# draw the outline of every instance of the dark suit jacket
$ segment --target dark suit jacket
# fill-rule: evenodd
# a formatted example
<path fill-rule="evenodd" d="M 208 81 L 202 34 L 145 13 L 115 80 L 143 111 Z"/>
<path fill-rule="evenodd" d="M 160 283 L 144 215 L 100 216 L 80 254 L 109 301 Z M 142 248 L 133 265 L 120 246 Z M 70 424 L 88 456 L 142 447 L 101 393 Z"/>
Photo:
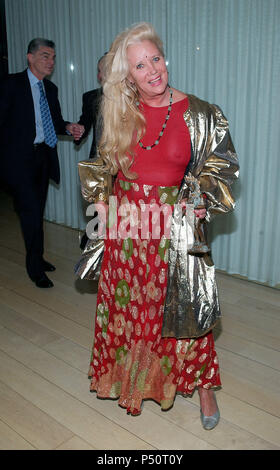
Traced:
<path fill-rule="evenodd" d="M 82 113 L 78 123 L 84 125 L 85 129 L 85 132 L 80 140 L 74 142 L 78 145 L 86 138 L 92 126 L 93 129 L 93 138 L 90 153 L 90 158 L 94 158 L 96 154 L 96 147 L 98 139 L 97 118 L 102 95 L 102 88 L 98 88 L 87 92 L 83 94 L 82 101 Z"/>
<path fill-rule="evenodd" d="M 10 75 L 1 82 L 0 87 L 0 136 L 1 148 L 0 165 L 1 175 L 5 182 L 9 183 L 20 177 L 23 172 L 32 171 L 32 160 L 34 159 L 33 144 L 36 133 L 34 104 L 30 84 L 28 77 L 27 70 Z M 58 98 L 58 88 L 50 81 L 44 78 L 44 85 L 55 130 L 57 134 L 66 134 L 66 126 L 67 122 L 63 120 L 60 106 Z M 54 149 L 49 148 L 49 156 L 50 160 L 49 171 L 49 177 L 53 179 L 56 183 L 59 183 L 60 177 L 59 163 L 56 146 Z"/>

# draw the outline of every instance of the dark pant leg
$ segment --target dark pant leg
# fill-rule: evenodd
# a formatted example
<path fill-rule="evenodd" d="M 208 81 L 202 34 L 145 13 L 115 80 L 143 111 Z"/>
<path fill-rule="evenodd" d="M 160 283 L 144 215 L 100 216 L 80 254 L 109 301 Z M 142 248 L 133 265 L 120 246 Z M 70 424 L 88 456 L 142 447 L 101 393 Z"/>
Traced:
<path fill-rule="evenodd" d="M 42 260 L 43 258 L 44 244 L 43 217 L 47 194 L 49 178 L 48 161 L 48 150 L 45 146 L 41 146 L 38 150 L 34 151 L 34 158 L 30 169 L 23 176 L 17 188 L 14 188 L 14 200 L 16 210 L 19 216 L 26 249 L 26 267 L 28 275 L 33 281 L 41 277 L 44 273 Z"/>

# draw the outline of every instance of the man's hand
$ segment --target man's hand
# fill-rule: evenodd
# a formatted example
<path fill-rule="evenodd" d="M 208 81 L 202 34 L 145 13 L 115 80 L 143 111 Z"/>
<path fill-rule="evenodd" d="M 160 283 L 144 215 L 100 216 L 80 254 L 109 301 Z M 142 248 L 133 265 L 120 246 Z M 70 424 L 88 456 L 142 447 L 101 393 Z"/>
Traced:
<path fill-rule="evenodd" d="M 74 140 L 79 140 L 82 136 L 84 134 L 85 130 L 84 126 L 76 123 L 70 123 L 66 125 L 66 129 L 74 138 Z"/>

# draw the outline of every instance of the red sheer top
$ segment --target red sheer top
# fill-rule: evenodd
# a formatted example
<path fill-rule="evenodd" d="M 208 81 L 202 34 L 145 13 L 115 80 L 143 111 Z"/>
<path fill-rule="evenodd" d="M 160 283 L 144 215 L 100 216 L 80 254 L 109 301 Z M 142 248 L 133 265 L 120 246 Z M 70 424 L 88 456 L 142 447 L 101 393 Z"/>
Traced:
<path fill-rule="evenodd" d="M 190 137 L 188 129 L 184 120 L 183 115 L 188 107 L 188 99 L 187 97 L 182 100 L 173 104 L 167 125 L 158 145 L 149 150 L 142 149 L 138 143 L 134 150 L 136 156 L 130 169 L 138 174 L 137 182 L 144 184 L 166 186 L 180 185 L 187 165 L 190 159 L 191 154 Z M 164 123 L 167 114 L 168 106 L 160 107 L 152 107 L 144 103 L 141 103 L 143 113 L 146 120 L 146 132 L 144 136 L 141 140 L 144 146 L 152 145 L 157 139 Z M 118 178 L 126 179 L 120 170 Z"/>

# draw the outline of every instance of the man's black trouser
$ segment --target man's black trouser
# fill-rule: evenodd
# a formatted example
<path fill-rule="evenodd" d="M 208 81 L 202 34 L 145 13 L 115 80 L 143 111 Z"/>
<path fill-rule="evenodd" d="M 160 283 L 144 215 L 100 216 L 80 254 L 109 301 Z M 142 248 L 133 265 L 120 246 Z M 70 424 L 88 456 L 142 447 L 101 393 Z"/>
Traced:
<path fill-rule="evenodd" d="M 44 273 L 43 266 L 44 239 L 43 224 L 43 217 L 47 195 L 49 180 L 49 152 L 48 147 L 44 144 L 34 145 L 33 154 L 21 173 L 16 175 L 14 183 L 10 181 L 9 186 L 11 190 L 14 201 L 15 208 L 19 217 L 24 240 L 26 249 L 26 267 L 28 275 L 33 281 L 41 278 Z"/>

